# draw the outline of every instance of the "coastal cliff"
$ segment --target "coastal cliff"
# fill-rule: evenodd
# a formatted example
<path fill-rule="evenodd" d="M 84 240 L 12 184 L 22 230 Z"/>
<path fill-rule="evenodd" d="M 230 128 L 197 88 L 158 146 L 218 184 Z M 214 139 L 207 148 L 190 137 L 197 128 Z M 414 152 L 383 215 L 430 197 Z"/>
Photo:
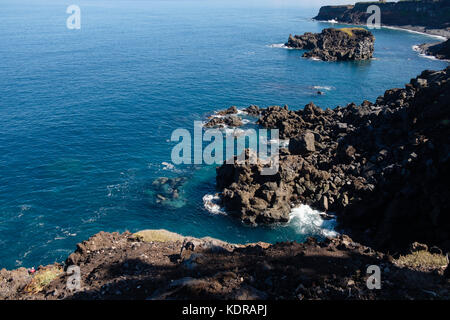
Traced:
<path fill-rule="evenodd" d="M 274 244 L 258 243 L 243 245 L 230 244 L 215 239 L 186 237 L 163 230 L 146 230 L 133 234 L 126 232 L 122 234 L 101 232 L 78 244 L 76 251 L 69 256 L 64 265 L 57 264 L 41 267 L 31 274 L 26 268 L 8 271 L 4 269 L 0 270 L 0 299 L 94 300 L 113 299 L 153 300 L 172 299 L 231 299 L 240 300 L 283 299 L 298 300 L 315 299 L 347 299 L 351 300 L 384 299 L 450 299 L 450 280 L 445 277 L 447 260 L 442 254 L 434 253 L 424 245 L 414 243 L 407 254 L 395 257 L 378 252 L 355 242 L 345 235 L 319 242 L 311 238 L 304 243 L 288 242 Z M 367 285 L 367 267 L 371 265 L 377 265 L 382 273 L 382 290 L 370 290 Z M 72 275 L 67 272 L 69 266 L 79 266 L 79 287 L 68 287 Z"/>
<path fill-rule="evenodd" d="M 319 20 L 334 20 L 345 23 L 354 24 L 366 24 L 368 18 L 371 14 L 367 14 L 367 8 L 371 5 L 376 5 L 380 7 L 381 11 L 381 24 L 388 26 L 398 26 L 429 33 L 446 36 L 450 35 L 450 0 L 423 0 L 421 1 L 378 2 L 359 2 L 354 5 L 338 6 L 325 6 L 321 7 L 319 13 L 314 19 Z"/>
<path fill-rule="evenodd" d="M 371 32 L 362 28 L 344 28 L 340 29 L 328 28 L 319 33 L 306 33 L 302 35 L 289 36 L 288 42 L 284 46 L 296 49 L 303 49 L 310 50 L 303 54 L 303 57 L 312 58 L 328 61 L 366 60 L 372 58 L 374 50 L 374 43 L 375 39 Z"/>
<path fill-rule="evenodd" d="M 285 107 L 274 106 L 260 110 L 258 123 L 266 128 L 279 128 L 281 139 L 290 139 L 289 148 L 280 150 L 280 169 L 276 175 L 266 176 L 261 174 L 264 164 L 259 162 L 225 163 L 217 169 L 217 184 L 225 208 L 244 222 L 252 224 L 282 222 L 288 221 L 292 206 L 307 204 L 317 209 L 336 213 L 341 227 L 351 231 L 351 235 L 358 241 L 383 250 L 402 250 L 411 242 L 418 241 L 441 246 L 446 250 L 450 250 L 450 200 L 448 196 L 448 180 L 450 165 L 450 67 L 440 71 L 425 71 L 401 89 L 389 89 L 373 103 L 365 101 L 360 105 L 351 103 L 344 107 L 324 110 L 310 103 L 301 110 L 292 111 Z"/>

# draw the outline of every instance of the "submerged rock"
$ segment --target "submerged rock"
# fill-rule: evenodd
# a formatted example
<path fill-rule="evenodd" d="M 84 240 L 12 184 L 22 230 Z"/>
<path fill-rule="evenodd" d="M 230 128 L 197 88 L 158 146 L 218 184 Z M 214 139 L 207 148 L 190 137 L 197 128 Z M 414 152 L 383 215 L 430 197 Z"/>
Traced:
<path fill-rule="evenodd" d="M 169 204 L 176 200 L 180 197 L 181 189 L 187 178 L 183 177 L 172 178 L 164 177 L 160 177 L 153 181 L 151 186 L 153 191 L 155 195 L 155 199 L 156 203 L 165 203 Z"/>
<path fill-rule="evenodd" d="M 340 29 L 328 28 L 319 33 L 306 33 L 302 35 L 289 36 L 288 42 L 284 45 L 291 48 L 309 50 L 303 54 L 303 57 L 320 59 L 326 61 L 366 60 L 373 57 L 375 38 L 370 31 L 362 28 L 344 28 Z"/>

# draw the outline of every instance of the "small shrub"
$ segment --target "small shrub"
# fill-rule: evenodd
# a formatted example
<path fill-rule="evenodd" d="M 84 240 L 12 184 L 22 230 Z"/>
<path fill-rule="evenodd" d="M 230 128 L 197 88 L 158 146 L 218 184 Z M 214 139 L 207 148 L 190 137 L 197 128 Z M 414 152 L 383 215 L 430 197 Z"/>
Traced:
<path fill-rule="evenodd" d="M 445 255 L 439 254 L 433 254 L 425 250 L 420 250 L 422 251 L 417 251 L 410 254 L 404 256 L 400 256 L 395 262 L 399 265 L 409 267 L 421 267 L 433 269 L 442 267 L 447 265 L 447 259 Z"/>
<path fill-rule="evenodd" d="M 339 28 L 341 29 L 337 29 L 339 30 L 346 33 L 351 37 L 353 37 L 354 36 L 353 31 L 358 30 L 366 30 L 363 28 Z"/>
<path fill-rule="evenodd" d="M 39 270 L 34 274 L 32 279 L 25 288 L 24 291 L 28 293 L 37 293 L 41 291 L 51 283 L 55 279 L 61 275 L 63 271 L 61 267 L 57 266 L 52 266 L 48 267 L 45 267 Z"/>

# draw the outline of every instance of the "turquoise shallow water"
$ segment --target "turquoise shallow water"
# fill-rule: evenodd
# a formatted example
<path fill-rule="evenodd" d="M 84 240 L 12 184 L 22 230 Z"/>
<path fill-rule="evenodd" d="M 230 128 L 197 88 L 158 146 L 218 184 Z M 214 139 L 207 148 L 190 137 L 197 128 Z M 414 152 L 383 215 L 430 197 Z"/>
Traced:
<path fill-rule="evenodd" d="M 0 13 L 0 267 L 30 266 L 63 260 L 74 248 L 76 243 L 99 231 L 135 231 L 148 228 L 165 228 L 175 232 L 197 236 L 211 236 L 233 242 L 303 240 L 308 233 L 295 224 L 271 228 L 265 227 L 249 228 L 224 215 L 212 215 L 203 208 L 202 197 L 215 189 L 215 171 L 213 166 L 176 166 L 174 170 L 164 170 L 163 162 L 169 162 L 172 144 L 168 141 L 173 130 L 180 127 L 192 129 L 194 120 L 203 120 L 207 113 L 230 106 L 286 104 L 295 109 L 313 101 L 321 107 L 333 107 L 353 101 L 372 100 L 389 88 L 401 86 L 424 69 L 441 69 L 448 63 L 421 58 L 411 49 L 413 45 L 433 40 L 426 36 L 388 29 L 376 30 L 376 60 L 360 63 L 327 63 L 302 59 L 302 52 L 270 47 L 284 42 L 290 33 L 317 32 L 330 25 L 309 20 L 318 11 L 267 5 L 248 5 L 201 1 L 77 1 L 82 11 L 82 30 L 68 30 L 65 26 L 67 1 L 49 1 L 3 0 Z M 151 182 L 160 176 L 189 177 L 179 202 L 166 205 L 155 203 Z M 324 96 L 316 96 L 314 86 L 326 87 Z"/>

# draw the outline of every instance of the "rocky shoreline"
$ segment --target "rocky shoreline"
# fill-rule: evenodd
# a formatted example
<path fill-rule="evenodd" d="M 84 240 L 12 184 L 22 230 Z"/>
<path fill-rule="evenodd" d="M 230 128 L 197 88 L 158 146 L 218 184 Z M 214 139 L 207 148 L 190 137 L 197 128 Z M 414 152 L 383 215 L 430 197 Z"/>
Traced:
<path fill-rule="evenodd" d="M 450 71 L 449 67 L 440 71 L 425 71 L 401 89 L 389 89 L 373 103 L 365 101 L 359 106 L 355 104 L 324 110 L 311 103 L 301 110 L 293 111 L 286 107 L 273 106 L 263 109 L 252 105 L 244 111 L 258 118 L 257 124 L 267 128 L 279 128 L 281 139 L 290 139 L 289 148 L 281 148 L 279 173 L 272 176 L 260 176 L 261 163 L 224 164 L 217 169 L 217 185 L 221 192 L 222 201 L 229 213 L 248 223 L 270 223 L 287 221 L 292 205 L 303 203 L 322 210 L 336 213 L 344 234 L 318 241 L 311 238 L 305 243 L 287 242 L 273 244 L 261 243 L 241 245 L 226 243 L 217 239 L 187 237 L 162 230 L 148 230 L 136 233 L 100 233 L 81 243 L 64 263 L 38 267 L 36 272 L 21 268 L 14 270 L 0 270 L 0 299 L 300 299 L 450 299 L 448 258 L 444 254 L 449 251 L 449 215 L 448 182 L 450 158 L 449 127 Z M 368 278 L 367 269 L 370 265 L 379 266 L 382 272 L 382 290 L 369 290 L 366 284 Z M 80 266 L 81 289 L 70 290 L 67 285 L 69 266 Z M 170 184 L 174 192 L 178 190 L 179 180 L 157 181 L 154 187 L 163 194 L 162 185 Z M 236 110 L 230 107 L 222 115 L 237 114 Z"/>
<path fill-rule="evenodd" d="M 285 107 L 274 106 L 260 110 L 258 123 L 265 128 L 279 128 L 281 139 L 290 139 L 289 148 L 280 149 L 280 171 L 274 176 L 265 176 L 261 174 L 264 163 L 247 161 L 243 163 L 224 164 L 217 169 L 217 185 L 223 205 L 229 213 L 250 224 L 287 222 L 292 206 L 305 203 L 318 210 L 336 212 L 341 229 L 351 230 L 351 235 L 358 241 L 381 250 L 403 250 L 410 242 L 417 241 L 440 246 L 445 250 L 450 251 L 450 224 L 447 179 L 450 167 L 450 108 L 450 67 L 440 71 L 425 71 L 402 88 L 388 90 L 373 103 L 365 101 L 360 105 L 351 103 L 344 107 L 324 110 L 310 103 L 302 110 L 292 111 Z M 252 154 L 247 150 L 247 159 Z"/>
<path fill-rule="evenodd" d="M 437 59 L 446 60 L 450 60 L 450 40 L 449 40 L 442 42 L 438 43 L 424 44 L 418 46 L 418 50 L 423 54 L 436 57 Z"/>
<path fill-rule="evenodd" d="M 319 242 L 311 238 L 304 243 L 288 242 L 274 244 L 258 243 L 243 245 L 230 244 L 215 239 L 186 237 L 163 230 L 146 230 L 133 234 L 126 232 L 122 234 L 101 232 L 77 245 L 76 251 L 69 256 L 65 263 L 39 267 L 33 274 L 24 268 L 10 271 L 0 269 L 0 299 L 51 300 L 116 300 L 131 299 L 136 300 L 194 299 L 261 300 L 265 299 L 314 300 L 324 299 L 355 300 L 380 299 L 428 299 L 433 300 L 450 299 L 450 281 L 448 277 L 447 258 L 420 244 L 412 244 L 408 254 L 396 257 L 378 252 L 355 242 L 345 235 Z M 381 273 L 381 289 L 370 290 L 367 286 L 367 268 L 372 265 L 379 266 Z M 80 287 L 71 289 L 67 284 L 71 276 L 67 271 L 69 266 L 78 266 L 80 270 Z"/>
<path fill-rule="evenodd" d="M 373 57 L 375 39 L 371 32 L 362 28 L 344 28 L 340 29 L 328 28 L 319 33 L 306 33 L 303 35 L 290 36 L 285 46 L 289 48 L 298 49 L 303 49 L 310 50 L 303 54 L 303 57 L 318 59 L 325 61 L 367 60 Z"/>

